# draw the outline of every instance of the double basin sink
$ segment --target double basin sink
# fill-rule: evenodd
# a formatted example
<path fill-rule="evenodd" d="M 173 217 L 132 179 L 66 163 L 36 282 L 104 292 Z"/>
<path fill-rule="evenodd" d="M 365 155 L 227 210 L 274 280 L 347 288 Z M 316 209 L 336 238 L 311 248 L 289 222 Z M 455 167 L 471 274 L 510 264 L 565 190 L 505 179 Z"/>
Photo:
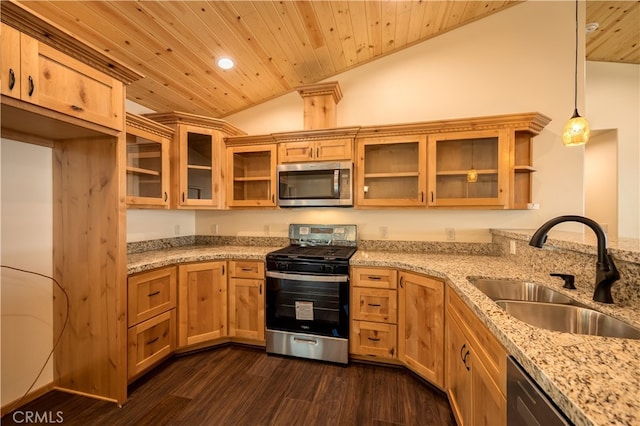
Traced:
<path fill-rule="evenodd" d="M 609 315 L 591 309 L 574 299 L 543 285 L 525 281 L 496 279 L 468 279 L 472 284 L 494 301 L 509 314 L 518 319 L 531 325 L 550 330 L 579 334 L 634 339 L 640 339 L 640 329 L 634 327 Z"/>

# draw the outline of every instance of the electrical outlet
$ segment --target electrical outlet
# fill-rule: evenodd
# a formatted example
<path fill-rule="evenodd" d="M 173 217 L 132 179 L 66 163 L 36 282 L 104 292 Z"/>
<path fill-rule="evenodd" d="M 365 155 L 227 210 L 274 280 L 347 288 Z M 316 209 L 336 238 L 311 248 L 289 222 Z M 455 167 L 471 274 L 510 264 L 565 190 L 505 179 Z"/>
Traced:
<path fill-rule="evenodd" d="M 388 238 L 388 227 L 386 226 L 381 226 L 380 229 L 380 235 L 382 239 L 384 239 Z"/>
<path fill-rule="evenodd" d="M 449 241 L 454 241 L 455 239 L 455 229 L 453 228 L 445 228 L 446 238 Z"/>
<path fill-rule="evenodd" d="M 264 234 L 267 236 L 269 236 L 271 232 L 271 226 L 269 225 L 264 225 Z"/>
<path fill-rule="evenodd" d="M 219 228 L 218 224 L 211 224 L 211 234 L 214 235 L 218 235 L 219 233 Z"/>
<path fill-rule="evenodd" d="M 177 223 L 174 227 L 174 234 L 176 235 L 180 235 L 181 230 L 181 226 L 178 224 Z"/>
<path fill-rule="evenodd" d="M 515 255 L 516 253 L 516 241 L 512 240 L 510 240 L 509 250 L 511 255 Z"/>

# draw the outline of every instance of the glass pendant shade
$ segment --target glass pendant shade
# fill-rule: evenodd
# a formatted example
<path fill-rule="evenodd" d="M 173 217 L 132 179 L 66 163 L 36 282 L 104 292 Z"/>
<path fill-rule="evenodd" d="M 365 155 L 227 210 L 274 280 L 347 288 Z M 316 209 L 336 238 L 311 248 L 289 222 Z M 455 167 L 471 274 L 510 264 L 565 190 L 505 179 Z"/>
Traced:
<path fill-rule="evenodd" d="M 566 123 L 563 129 L 562 136 L 563 142 L 565 146 L 574 146 L 586 144 L 590 137 L 590 127 L 587 120 L 579 115 L 576 108 L 573 116 Z"/>
<path fill-rule="evenodd" d="M 478 174 L 476 169 L 472 168 L 468 170 L 467 175 L 467 182 L 472 183 L 477 182 L 478 178 Z"/>

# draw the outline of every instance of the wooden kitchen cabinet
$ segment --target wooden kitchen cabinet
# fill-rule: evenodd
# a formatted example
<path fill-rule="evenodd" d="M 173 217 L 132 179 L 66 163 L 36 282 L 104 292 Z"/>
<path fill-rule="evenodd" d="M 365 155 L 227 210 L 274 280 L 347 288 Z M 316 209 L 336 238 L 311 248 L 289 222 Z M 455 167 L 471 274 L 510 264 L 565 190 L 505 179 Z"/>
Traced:
<path fill-rule="evenodd" d="M 227 206 L 232 207 L 276 207 L 276 159 L 277 151 L 275 143 L 267 145 L 241 146 L 232 146 L 227 148 Z"/>
<path fill-rule="evenodd" d="M 116 130 L 124 130 L 124 89 L 121 81 L 86 64 L 3 23 L 1 29 L 1 55 L 2 69 L 0 78 L 2 82 L 1 91 L 2 95 L 40 106 L 57 112 Z"/>
<path fill-rule="evenodd" d="M 483 206 L 499 208 L 507 208 L 509 204 L 509 132 L 505 129 L 470 132 L 455 132 L 429 135 L 428 144 L 428 205 L 432 207 L 447 206 Z M 477 182 L 468 182 L 468 172 L 473 169 L 477 174 Z"/>
<path fill-rule="evenodd" d="M 278 163 L 284 163 L 318 161 L 332 161 L 351 160 L 353 149 L 353 138 L 346 138 L 344 139 L 334 139 L 315 141 L 283 142 L 278 144 Z"/>
<path fill-rule="evenodd" d="M 246 340 L 260 344 L 265 344 L 265 269 L 264 262 L 253 261 L 231 260 L 229 264 L 229 290 L 228 294 L 229 306 L 229 337 Z"/>
<path fill-rule="evenodd" d="M 179 265 L 178 304 L 178 347 L 182 348 L 196 344 L 210 341 L 227 336 L 227 284 L 226 261 L 213 261 Z"/>
<path fill-rule="evenodd" d="M 447 393 L 456 419 L 461 426 L 478 425 L 495 426 L 506 425 L 506 371 L 507 353 L 493 335 L 469 309 L 453 290 L 447 288 Z"/>
<path fill-rule="evenodd" d="M 128 309 L 128 371 L 127 378 L 131 381 L 173 353 L 176 347 L 176 327 L 177 271 L 175 265 L 129 276 L 128 281 L 128 295 L 127 299 Z"/>
<path fill-rule="evenodd" d="M 397 271 L 386 268 L 373 268 L 351 267 L 351 296 L 350 308 L 351 312 L 350 349 L 350 354 L 383 359 L 397 359 L 397 319 L 398 315 L 397 300 Z"/>
<path fill-rule="evenodd" d="M 356 143 L 357 151 L 356 173 L 357 177 L 356 186 L 354 190 L 356 197 L 356 205 L 362 207 L 403 207 L 426 206 L 426 136 L 420 135 L 404 136 L 372 137 L 358 139 Z"/>
<path fill-rule="evenodd" d="M 169 198 L 170 186 L 170 145 L 173 134 L 173 129 L 138 115 L 127 113 L 127 167 L 127 206 L 141 208 L 169 208 L 170 202 Z"/>
<path fill-rule="evenodd" d="M 243 132 L 222 120 L 180 112 L 162 113 L 145 114 L 145 117 L 172 128 L 174 133 L 170 155 L 171 163 L 171 207 L 178 209 L 211 209 L 224 208 L 225 197 L 224 193 L 225 147 L 223 140 L 225 136 L 243 134 Z"/>
<path fill-rule="evenodd" d="M 436 386 L 444 389 L 444 284 L 442 280 L 422 275 L 402 271 L 399 275 L 399 288 L 398 293 L 399 303 L 398 336 L 398 357 L 406 366 Z"/>

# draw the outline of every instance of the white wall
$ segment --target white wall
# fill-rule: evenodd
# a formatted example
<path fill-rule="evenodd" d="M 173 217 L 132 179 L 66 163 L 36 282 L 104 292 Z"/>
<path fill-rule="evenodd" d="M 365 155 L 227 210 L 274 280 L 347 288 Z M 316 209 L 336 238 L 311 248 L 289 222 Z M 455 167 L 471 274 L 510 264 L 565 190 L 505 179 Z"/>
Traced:
<path fill-rule="evenodd" d="M 583 150 L 564 148 L 560 138 L 561 128 L 573 111 L 574 28 L 575 2 L 526 2 L 492 16 L 329 79 L 340 82 L 343 98 L 338 105 L 338 126 L 384 124 L 536 111 L 551 117 L 552 121 L 534 141 L 534 163 L 539 172 L 534 174 L 533 201 L 541 204 L 540 210 L 522 211 L 385 210 L 373 211 L 326 209 L 267 212 L 196 212 L 196 229 L 197 233 L 211 233 L 211 224 L 218 223 L 220 234 L 236 234 L 251 229 L 261 235 L 265 234 L 264 226 L 271 225 L 281 230 L 284 224 L 292 222 L 336 220 L 357 224 L 362 238 L 379 238 L 381 227 L 387 227 L 390 239 L 445 239 L 445 228 L 455 228 L 457 239 L 467 241 L 489 240 L 488 228 L 535 228 L 549 218 L 563 214 L 583 214 Z M 251 134 L 302 129 L 302 101 L 297 93 L 291 93 L 226 119 Z M 565 229 L 583 229 L 577 225 L 568 224 Z M 579 75 L 584 76 L 582 62 Z"/>
<path fill-rule="evenodd" d="M 1 240 L 0 261 L 3 264 L 52 276 L 52 151 L 48 148 L 2 139 L 0 147 L 1 167 Z M 47 279 L 2 268 L 0 277 L 1 281 L 1 402 L 2 406 L 21 397 L 26 392 L 45 362 L 53 344 L 52 315 L 53 283 Z M 34 390 L 53 381 L 53 364 L 48 363 Z"/>
<path fill-rule="evenodd" d="M 586 72 L 587 78 L 585 115 L 589 120 L 592 130 L 617 130 L 618 142 L 618 194 L 619 206 L 618 211 L 619 237 L 640 239 L 640 65 L 597 62 L 588 62 Z"/>

